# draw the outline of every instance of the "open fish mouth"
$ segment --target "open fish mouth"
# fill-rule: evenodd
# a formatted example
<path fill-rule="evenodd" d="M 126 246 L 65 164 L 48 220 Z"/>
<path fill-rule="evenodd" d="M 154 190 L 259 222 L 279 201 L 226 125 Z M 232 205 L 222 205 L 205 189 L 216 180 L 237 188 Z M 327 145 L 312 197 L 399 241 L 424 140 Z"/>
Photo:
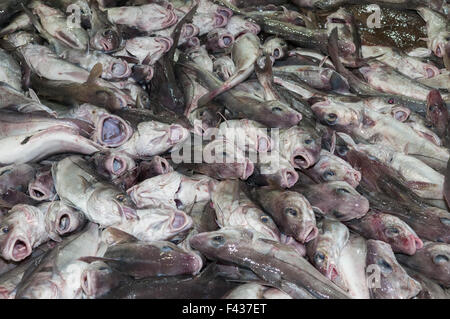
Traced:
<path fill-rule="evenodd" d="M 305 169 L 311 167 L 315 162 L 313 158 L 309 152 L 302 150 L 298 150 L 296 151 L 295 151 L 291 158 L 291 162 L 294 167 L 297 168 L 303 168 Z"/>
<path fill-rule="evenodd" d="M 170 224 L 171 230 L 178 233 L 191 227 L 193 222 L 191 218 L 181 211 L 176 211 L 173 215 Z"/>
<path fill-rule="evenodd" d="M 16 237 L 11 239 L 10 238 L 9 255 L 10 259 L 13 261 L 17 262 L 22 260 L 29 256 L 31 254 L 32 250 L 28 241 L 28 240 L 23 237 Z"/>
<path fill-rule="evenodd" d="M 130 138 L 133 133 L 132 128 L 122 119 L 114 115 L 104 115 L 99 121 L 97 126 L 98 134 L 98 143 L 104 146 L 111 147 L 117 147 L 125 143 Z"/>
<path fill-rule="evenodd" d="M 280 186 L 283 188 L 290 188 L 296 184 L 299 178 L 299 176 L 295 169 L 282 169 L 281 173 L 282 177 L 282 182 L 281 180 Z"/>
<path fill-rule="evenodd" d="M 118 156 L 113 155 L 113 156 L 108 157 L 105 162 L 105 166 L 108 172 L 113 175 L 118 176 L 119 176 L 126 172 L 128 168 L 127 163 L 125 160 Z"/>

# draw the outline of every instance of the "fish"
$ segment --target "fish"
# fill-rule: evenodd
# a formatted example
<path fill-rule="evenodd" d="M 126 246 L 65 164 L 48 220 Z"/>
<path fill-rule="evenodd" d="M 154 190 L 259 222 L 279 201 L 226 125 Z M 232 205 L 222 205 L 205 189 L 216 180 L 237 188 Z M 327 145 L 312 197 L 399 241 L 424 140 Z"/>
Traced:
<path fill-rule="evenodd" d="M 107 227 L 120 222 L 125 219 L 130 219 L 137 218 L 136 209 L 134 204 L 128 195 L 122 191 L 115 185 L 101 178 L 87 161 L 78 156 L 69 156 L 56 163 L 52 168 L 52 173 L 57 193 L 63 202 L 83 212 L 87 219 Z M 79 182 L 74 183 L 75 179 Z"/>
<path fill-rule="evenodd" d="M 424 243 L 423 248 L 417 250 L 416 254 L 410 256 L 403 254 L 395 254 L 400 263 L 405 265 L 444 286 L 448 288 L 450 284 L 449 267 L 449 245 L 445 243 L 431 242 L 428 241 Z"/>
<path fill-rule="evenodd" d="M 294 191 L 274 189 L 270 187 L 260 187 L 252 190 L 251 192 L 256 200 L 266 212 L 272 216 L 276 224 L 280 226 L 280 231 L 287 236 L 291 236 L 301 243 L 305 243 L 313 240 L 317 236 L 319 232 L 317 228 L 314 213 L 312 207 L 303 195 Z"/>
<path fill-rule="evenodd" d="M 169 242 L 157 241 L 145 243 L 127 243 L 117 244 L 108 248 L 102 257 L 84 257 L 80 260 L 90 262 L 99 260 L 104 262 L 115 270 L 138 279 L 150 277 L 173 276 L 187 274 L 197 274 L 202 267 L 202 263 L 197 257 L 186 252 Z"/>
<path fill-rule="evenodd" d="M 57 299 L 68 299 L 81 298 L 82 292 L 81 283 L 82 273 L 88 264 L 78 260 L 80 258 L 84 256 L 94 255 L 101 252 L 98 226 L 90 223 L 83 231 L 68 238 L 51 250 L 37 263 L 31 266 L 27 273 L 23 277 L 17 288 L 15 299 L 34 299 L 38 298 Z"/>
<path fill-rule="evenodd" d="M 328 218 L 340 221 L 347 221 L 364 216 L 369 210 L 369 202 L 365 197 L 360 194 L 346 182 L 336 181 L 310 185 L 297 185 L 290 189 L 297 192 L 298 192 L 305 196 L 312 206 L 315 212 Z"/>
<path fill-rule="evenodd" d="M 399 218 L 395 216 L 379 212 L 369 211 L 366 215 L 359 219 L 355 219 L 345 223 L 348 228 L 366 238 L 383 241 L 391 245 L 392 250 L 396 253 L 402 253 L 408 255 L 413 255 L 422 248 L 424 244 L 411 227 Z"/>
<path fill-rule="evenodd" d="M 367 242 L 367 249 L 366 266 L 371 267 L 370 271 L 375 274 L 373 282 L 369 283 L 370 294 L 372 298 L 399 299 L 409 299 L 414 297 L 420 292 L 422 288 L 419 282 L 410 277 L 404 269 L 399 264 L 389 244 L 378 240 L 369 239 Z"/>
<path fill-rule="evenodd" d="M 257 283 L 247 283 L 239 286 L 235 288 L 226 294 L 223 298 L 226 299 L 292 299 L 292 297 L 282 291 L 278 289 L 267 286 Z"/>
<path fill-rule="evenodd" d="M 347 299 L 347 294 L 322 275 L 290 246 L 285 245 L 259 237 L 257 233 L 246 228 L 235 228 L 225 227 L 218 231 L 202 233 L 193 236 L 190 241 L 191 246 L 211 258 L 234 263 L 252 270 L 261 278 L 295 298 L 313 299 L 317 298 L 324 299 L 332 298 Z"/>
<path fill-rule="evenodd" d="M 307 244 L 307 254 L 313 265 L 326 277 L 338 285 L 342 285 L 340 277 L 341 277 L 339 266 L 339 261 L 341 252 L 349 239 L 350 234 L 348 229 L 342 222 L 324 219 L 318 223 L 318 236 Z"/>
<path fill-rule="evenodd" d="M 280 233 L 278 228 L 273 218 L 268 215 L 253 202 L 246 193 L 247 191 L 239 181 L 227 180 L 219 183 L 215 187 L 211 197 L 212 205 L 216 213 L 217 223 L 220 227 L 240 226 L 249 228 L 260 234 L 260 237 L 267 238 L 272 240 L 279 241 Z"/>

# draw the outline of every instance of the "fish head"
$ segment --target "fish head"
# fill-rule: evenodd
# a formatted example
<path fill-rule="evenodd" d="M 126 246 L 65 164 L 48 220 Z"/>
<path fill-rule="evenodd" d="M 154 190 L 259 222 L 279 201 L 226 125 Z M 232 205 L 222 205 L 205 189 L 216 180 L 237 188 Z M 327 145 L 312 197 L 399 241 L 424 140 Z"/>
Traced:
<path fill-rule="evenodd" d="M 109 186 L 98 187 L 90 197 L 88 200 L 87 206 L 92 215 L 111 216 L 119 217 L 127 219 L 132 219 L 137 216 L 136 209 L 135 205 L 129 196 L 118 189 L 118 188 L 107 185 Z"/>
<path fill-rule="evenodd" d="M 278 241 L 280 237 L 280 233 L 277 226 L 272 217 L 266 214 L 257 207 L 250 206 L 242 208 L 242 213 L 249 217 L 246 218 L 248 225 L 260 233 L 265 235 L 267 238 Z"/>
<path fill-rule="evenodd" d="M 109 177 L 115 177 L 120 176 L 124 174 L 129 171 L 136 169 L 136 164 L 133 158 L 125 153 L 118 151 L 107 151 L 98 153 L 93 156 L 95 163 L 100 174 Z"/>
<path fill-rule="evenodd" d="M 217 138 L 205 146 L 203 150 L 203 157 L 205 162 L 214 164 L 216 166 L 218 173 L 222 179 L 227 179 L 229 178 L 234 179 L 238 178 L 245 180 L 253 174 L 254 169 L 254 165 L 245 155 L 244 151 L 228 140 L 224 138 Z"/>
<path fill-rule="evenodd" d="M 275 100 L 271 101 L 266 101 L 265 104 L 270 114 L 263 115 L 266 117 L 265 124 L 270 125 L 274 125 L 271 127 L 290 127 L 298 124 L 302 120 L 302 115 L 298 112 L 294 110 L 287 104 L 279 100 Z M 271 117 L 268 120 L 267 117 Z"/>
<path fill-rule="evenodd" d="M 106 73 L 108 78 L 117 80 L 121 79 L 125 79 L 131 76 L 132 72 L 132 68 L 130 66 L 125 60 L 121 59 L 115 59 L 108 63 L 108 64 L 105 68 L 104 73 Z"/>
<path fill-rule="evenodd" d="M 347 131 L 352 127 L 358 126 L 360 122 L 360 114 L 359 110 L 351 106 L 350 103 L 340 103 L 326 99 L 315 103 L 310 107 L 314 113 L 320 121 L 338 130 Z"/>
<path fill-rule="evenodd" d="M 238 227 L 225 227 L 217 231 L 200 233 L 191 237 L 189 242 L 192 248 L 199 251 L 206 256 L 212 259 L 226 260 L 231 261 L 238 257 L 236 255 L 240 247 L 251 245 L 254 236 L 253 232 L 246 228 Z"/>
<path fill-rule="evenodd" d="M 159 249 L 159 255 L 162 261 L 163 265 L 165 264 L 171 268 L 177 268 L 178 273 L 194 274 L 198 274 L 203 266 L 203 261 L 199 254 L 187 251 L 170 242 L 156 241 L 151 244 Z"/>
<path fill-rule="evenodd" d="M 315 185 L 308 190 L 306 196 L 313 207 L 315 207 L 317 212 L 329 218 L 341 221 L 346 221 L 364 216 L 369 211 L 369 204 L 368 200 L 347 183 L 342 181 L 336 181 L 334 182 L 328 182 Z"/>
<path fill-rule="evenodd" d="M 59 201 L 56 201 L 51 203 L 48 209 L 47 216 L 51 216 L 50 220 L 51 222 L 50 229 L 55 232 L 59 235 L 65 235 L 73 232 L 79 229 L 84 225 L 86 221 L 85 217 L 83 213 L 73 208 L 66 205 Z"/>
<path fill-rule="evenodd" d="M 284 228 L 288 227 L 288 229 L 284 229 L 284 232 L 287 233 L 301 243 L 306 243 L 317 237 L 318 233 L 318 229 L 316 226 L 316 222 L 313 210 L 310 204 L 302 194 L 296 192 L 286 191 L 275 199 L 276 203 L 275 207 L 278 210 L 277 215 L 282 217 Z"/>
<path fill-rule="evenodd" d="M 310 169 L 313 174 L 318 179 L 323 182 L 336 181 L 343 181 L 347 182 L 350 186 L 354 187 L 358 186 L 361 179 L 361 173 L 353 168 L 350 164 L 343 160 L 326 151 L 322 151 L 321 156 L 318 162 Z"/>
<path fill-rule="evenodd" d="M 421 249 L 423 246 L 423 242 L 409 226 L 397 217 L 392 215 L 380 213 L 375 213 L 368 216 L 372 228 L 380 235 L 380 239 L 390 244 L 394 251 L 410 255 L 414 255 L 417 249 Z"/>
<path fill-rule="evenodd" d="M 414 297 L 421 291 L 422 287 L 417 281 L 410 277 L 397 261 L 390 245 L 382 241 L 376 240 L 367 240 L 366 272 L 369 273 L 374 272 L 375 282 L 370 284 L 371 286 L 371 294 L 377 298 L 400 299 L 409 299 Z"/>
<path fill-rule="evenodd" d="M 90 40 L 90 46 L 96 50 L 105 52 L 106 53 L 113 51 L 119 48 L 122 42 L 122 38 L 119 32 L 114 28 L 105 28 L 97 31 L 94 35 Z"/>
<path fill-rule="evenodd" d="M 415 258 L 419 267 L 424 269 L 428 274 L 432 275 L 434 279 L 438 279 L 443 282 L 448 286 L 449 282 L 450 266 L 450 245 L 443 243 L 426 242 L 423 248 L 417 250 Z"/>
<path fill-rule="evenodd" d="M 98 117 L 98 119 L 95 128 L 94 138 L 99 144 L 108 147 L 117 147 L 123 144 L 130 139 L 133 134 L 133 130 L 129 124 L 124 120 L 118 116 L 105 113 Z"/>
<path fill-rule="evenodd" d="M 102 261 L 95 261 L 90 263 L 87 267 L 83 272 L 81 278 L 81 287 L 84 293 L 87 297 L 91 298 L 95 298 L 107 293 L 112 289 L 118 286 L 121 279 L 120 275 L 112 270 L 107 264 Z"/>
<path fill-rule="evenodd" d="M 287 42 L 284 39 L 276 37 L 268 37 L 264 43 L 263 48 L 263 53 L 268 55 L 272 57 L 276 60 L 286 57 L 288 48 Z"/>
<path fill-rule="evenodd" d="M 291 155 L 289 159 L 292 165 L 296 168 L 303 168 L 305 169 L 315 164 L 320 159 L 321 143 L 321 136 L 312 128 L 305 125 L 301 127 L 293 127 L 279 134 L 282 143 L 285 143 L 289 149 L 285 151 Z M 281 148 L 286 146 L 280 145 Z"/>
<path fill-rule="evenodd" d="M 0 236 L 0 249 L 2 256 L 5 260 L 10 260 L 16 262 L 20 261 L 32 254 L 32 246 L 30 230 L 26 225 L 21 224 L 28 224 L 27 221 L 33 222 L 31 216 L 35 213 L 31 211 L 34 207 L 26 205 L 16 205 L 11 209 L 6 217 L 1 221 Z M 15 213 L 17 217 L 21 217 L 20 222 L 17 218 L 13 218 Z M 26 218 L 30 215 L 30 219 Z"/>

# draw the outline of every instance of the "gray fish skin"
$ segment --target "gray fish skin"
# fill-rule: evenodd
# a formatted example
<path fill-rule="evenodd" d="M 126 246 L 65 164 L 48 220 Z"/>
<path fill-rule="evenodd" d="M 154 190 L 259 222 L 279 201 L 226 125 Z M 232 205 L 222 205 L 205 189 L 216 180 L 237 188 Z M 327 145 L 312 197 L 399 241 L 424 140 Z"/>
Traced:
<path fill-rule="evenodd" d="M 127 194 L 122 191 L 113 184 L 101 178 L 89 164 L 89 163 L 79 156 L 69 156 L 55 164 L 52 168 L 52 174 L 54 179 L 56 191 L 63 202 L 81 211 L 85 214 L 86 218 L 103 226 L 110 226 L 121 222 L 126 219 L 132 219 L 136 218 L 136 213 L 135 206 Z"/>
<path fill-rule="evenodd" d="M 445 243 L 425 242 L 423 248 L 418 250 L 415 255 L 411 256 L 400 254 L 397 255 L 397 259 L 402 263 L 423 275 L 429 277 L 429 278 L 446 287 L 450 287 L 450 245 Z"/>
<path fill-rule="evenodd" d="M 81 287 L 82 271 L 87 268 L 88 264 L 78 260 L 82 257 L 95 255 L 102 252 L 101 246 L 100 233 L 97 225 L 90 223 L 86 227 L 82 232 L 69 237 L 59 244 L 45 255 L 39 262 L 32 265 L 22 279 L 17 289 L 15 299 L 81 299 L 83 291 Z"/>
<path fill-rule="evenodd" d="M 131 276 L 137 279 L 151 277 L 172 276 L 188 274 L 197 274 L 200 270 L 203 263 L 199 257 L 184 250 L 169 242 L 155 241 L 156 242 L 140 243 L 142 242 L 117 244 L 108 248 L 103 257 L 87 257 L 82 260 L 90 262 L 97 260 L 103 261 L 114 269 L 120 272 Z"/>
<path fill-rule="evenodd" d="M 421 291 L 421 287 L 420 283 L 410 277 L 397 261 L 390 245 L 381 241 L 373 240 L 367 240 L 367 248 L 366 267 L 375 267 L 375 272 L 372 268 L 365 272 L 369 275 L 372 271 L 380 276 L 375 276 L 378 281 L 368 283 L 372 298 L 379 299 L 409 299 L 414 297 Z"/>
<path fill-rule="evenodd" d="M 261 207 L 273 217 L 277 225 L 279 225 L 280 229 L 285 235 L 294 237 L 297 240 L 302 243 L 308 242 L 314 239 L 318 233 L 314 213 L 310 204 L 303 195 L 297 192 L 272 189 L 269 187 L 261 187 L 253 190 L 252 193 Z"/>
<path fill-rule="evenodd" d="M 341 221 L 347 221 L 356 218 L 360 218 L 368 212 L 369 208 L 369 201 L 355 190 L 346 182 L 329 182 L 313 185 L 296 185 L 291 190 L 299 192 L 307 198 L 313 208 L 317 208 L 318 212 L 325 217 Z"/>
<path fill-rule="evenodd" d="M 137 280 L 125 280 L 118 288 L 110 290 L 107 294 L 103 295 L 100 299 L 168 299 L 188 299 L 186 298 L 201 299 L 220 298 L 226 293 L 238 285 L 236 282 L 228 281 L 223 278 L 219 277 L 215 268 L 216 264 L 211 264 L 204 269 L 201 273 L 196 276 L 174 276 L 158 278 L 152 278 Z"/>
<path fill-rule="evenodd" d="M 208 257 L 213 259 L 227 262 L 231 262 L 244 267 L 249 268 L 264 280 L 270 283 L 281 290 L 290 287 L 299 292 L 299 294 L 290 294 L 294 291 L 291 288 L 289 294 L 295 298 L 322 298 L 327 299 L 331 298 L 344 299 L 350 298 L 344 292 L 321 274 L 310 264 L 303 258 L 299 256 L 298 252 L 292 247 L 259 237 L 257 232 L 250 231 L 248 228 L 233 228 L 227 227 L 214 232 L 201 233 L 196 235 L 191 238 L 190 243 L 193 248 L 198 250 Z"/>

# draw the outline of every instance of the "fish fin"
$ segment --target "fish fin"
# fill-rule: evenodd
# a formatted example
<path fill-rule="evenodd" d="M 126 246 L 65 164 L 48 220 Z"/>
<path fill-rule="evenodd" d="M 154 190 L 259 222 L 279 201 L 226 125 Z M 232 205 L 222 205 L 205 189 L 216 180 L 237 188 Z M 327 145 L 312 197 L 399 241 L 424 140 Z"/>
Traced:
<path fill-rule="evenodd" d="M 97 261 L 102 261 L 107 262 L 105 261 L 110 261 L 113 259 L 108 258 L 93 256 L 83 256 L 85 257 L 81 257 L 77 260 L 85 262 L 90 264 L 91 263 Z"/>
<path fill-rule="evenodd" d="M 102 75 L 103 71 L 103 67 L 101 63 L 98 63 L 94 65 L 94 66 L 91 70 L 88 78 L 86 82 L 88 84 L 96 83 L 94 82 Z"/>
<path fill-rule="evenodd" d="M 42 104 L 35 91 L 31 88 L 29 88 L 29 92 L 28 90 L 31 99 L 39 103 L 40 104 Z"/>
<path fill-rule="evenodd" d="M 62 242 L 62 239 L 58 234 L 50 232 L 49 234 L 49 238 L 54 241 L 59 243 Z"/>

